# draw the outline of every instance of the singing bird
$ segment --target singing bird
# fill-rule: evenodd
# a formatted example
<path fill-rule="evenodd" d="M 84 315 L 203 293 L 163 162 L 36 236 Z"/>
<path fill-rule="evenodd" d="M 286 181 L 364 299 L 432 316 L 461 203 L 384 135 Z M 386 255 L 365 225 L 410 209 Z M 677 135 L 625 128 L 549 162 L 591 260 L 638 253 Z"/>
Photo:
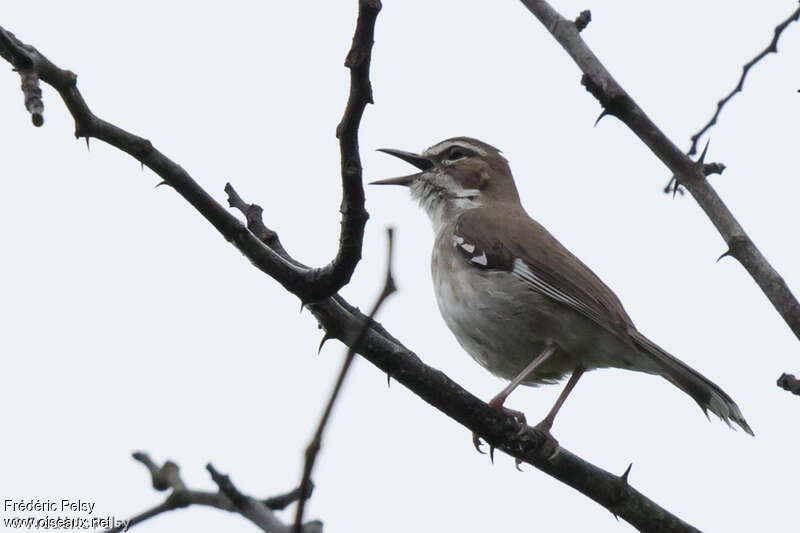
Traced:
<path fill-rule="evenodd" d="M 523 210 L 508 162 L 497 148 L 473 138 L 456 137 L 441 142 L 418 154 L 392 149 L 379 150 L 412 164 L 421 171 L 407 176 L 380 180 L 372 184 L 406 186 L 431 219 L 435 236 L 431 267 L 436 299 L 443 319 L 460 344 L 478 363 L 494 374 L 511 382 L 488 403 L 524 422 L 524 415 L 503 405 L 509 394 L 518 386 L 555 383 L 570 374 L 566 386 L 549 413 L 536 427 L 549 436 L 556 414 L 584 371 L 612 367 L 660 375 L 693 398 L 706 415 L 709 410 L 730 425 L 731 420 L 752 436 L 752 432 L 735 402 L 718 386 L 638 332 L 616 295 L 585 265 Z M 479 450 L 479 436 L 472 437 Z"/>

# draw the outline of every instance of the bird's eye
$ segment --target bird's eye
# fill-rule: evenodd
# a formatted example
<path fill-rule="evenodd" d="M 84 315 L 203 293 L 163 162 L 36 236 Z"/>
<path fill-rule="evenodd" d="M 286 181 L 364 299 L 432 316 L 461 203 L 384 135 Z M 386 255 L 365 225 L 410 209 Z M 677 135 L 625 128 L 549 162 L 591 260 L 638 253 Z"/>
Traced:
<path fill-rule="evenodd" d="M 449 150 L 448 155 L 448 159 L 452 161 L 466 157 L 467 155 L 466 151 L 460 147 L 454 146 Z"/>

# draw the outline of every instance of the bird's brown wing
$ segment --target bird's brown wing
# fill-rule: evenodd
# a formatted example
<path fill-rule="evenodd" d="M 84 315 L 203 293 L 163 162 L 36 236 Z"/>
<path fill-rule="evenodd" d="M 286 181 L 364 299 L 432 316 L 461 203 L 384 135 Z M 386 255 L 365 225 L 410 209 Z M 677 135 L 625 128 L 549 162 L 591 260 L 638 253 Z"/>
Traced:
<path fill-rule="evenodd" d="M 522 212 L 501 217 L 490 216 L 486 209 L 479 208 L 464 212 L 457 220 L 454 230 L 454 245 L 468 263 L 476 268 L 503 270 L 515 275 L 529 285 L 531 289 L 549 297 L 575 310 L 618 336 L 626 342 L 630 342 L 628 332 L 634 326 L 615 294 L 585 265 L 562 245 L 542 226 Z"/>

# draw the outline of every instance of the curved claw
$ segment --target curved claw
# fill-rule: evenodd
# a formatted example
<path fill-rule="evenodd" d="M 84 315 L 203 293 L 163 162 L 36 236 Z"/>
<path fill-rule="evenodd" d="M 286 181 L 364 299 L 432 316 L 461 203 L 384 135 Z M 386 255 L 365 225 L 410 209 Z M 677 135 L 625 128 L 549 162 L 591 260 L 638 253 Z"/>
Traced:
<path fill-rule="evenodd" d="M 527 427 L 527 420 L 525 415 L 523 412 L 508 408 L 501 405 L 496 407 L 499 411 L 505 414 L 514 418 L 516 422 L 522 426 L 523 430 Z"/>
<path fill-rule="evenodd" d="M 481 454 L 487 454 L 481 448 L 482 442 L 479 436 L 475 433 L 473 433 L 472 439 L 475 449 Z"/>
<path fill-rule="evenodd" d="M 495 447 L 490 444 L 489 447 L 489 453 L 492 464 L 494 464 L 494 455 Z"/>
<path fill-rule="evenodd" d="M 520 466 L 522 463 L 522 462 L 519 458 L 515 458 L 515 467 L 518 471 L 523 472 L 523 471 L 520 467 Z"/>

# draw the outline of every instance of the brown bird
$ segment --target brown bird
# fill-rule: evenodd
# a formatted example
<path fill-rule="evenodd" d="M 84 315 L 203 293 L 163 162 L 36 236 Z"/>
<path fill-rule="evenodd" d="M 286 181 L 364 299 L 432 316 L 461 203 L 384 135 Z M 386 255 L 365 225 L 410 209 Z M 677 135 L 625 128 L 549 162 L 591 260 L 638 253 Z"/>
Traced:
<path fill-rule="evenodd" d="M 613 367 L 660 375 L 692 397 L 706 414 L 710 410 L 729 425 L 731 420 L 749 434 L 753 434 L 735 402 L 714 383 L 654 343 L 638 331 L 616 296 L 593 272 L 526 213 L 522 206 L 508 163 L 498 149 L 476 139 L 459 136 L 439 143 L 418 154 L 390 149 L 380 150 L 412 164 L 421 171 L 415 174 L 372 182 L 406 186 L 430 217 L 435 234 L 431 266 L 436 297 L 441 314 L 462 347 L 483 367 L 511 383 L 488 403 L 512 415 L 524 424 L 524 414 L 502 406 L 516 386 L 552 383 L 571 375 L 557 402 L 537 427 L 548 435 L 558 410 L 585 370 Z M 478 436 L 472 436 L 477 448 L 480 444 Z"/>

